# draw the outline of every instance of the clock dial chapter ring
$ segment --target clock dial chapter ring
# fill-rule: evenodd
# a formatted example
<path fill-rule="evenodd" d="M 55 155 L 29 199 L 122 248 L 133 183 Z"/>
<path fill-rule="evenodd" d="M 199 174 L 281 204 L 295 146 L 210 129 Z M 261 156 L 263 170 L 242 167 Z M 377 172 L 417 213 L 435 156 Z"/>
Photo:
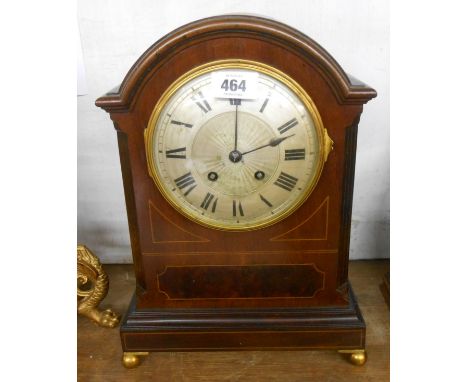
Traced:
<path fill-rule="evenodd" d="M 185 74 L 166 90 L 156 105 L 145 132 L 145 141 L 149 172 L 164 198 L 182 214 L 198 223 L 211 228 L 226 230 L 247 230 L 258 229 L 273 224 L 289 215 L 305 201 L 317 183 L 324 164 L 324 129 L 318 112 L 310 98 L 292 79 L 275 69 L 259 63 L 242 60 L 225 60 L 203 65 Z M 258 86 L 260 90 L 257 99 L 229 103 L 229 99 L 220 99 L 213 96 L 210 90 L 210 72 L 224 70 L 254 71 L 259 74 Z"/>

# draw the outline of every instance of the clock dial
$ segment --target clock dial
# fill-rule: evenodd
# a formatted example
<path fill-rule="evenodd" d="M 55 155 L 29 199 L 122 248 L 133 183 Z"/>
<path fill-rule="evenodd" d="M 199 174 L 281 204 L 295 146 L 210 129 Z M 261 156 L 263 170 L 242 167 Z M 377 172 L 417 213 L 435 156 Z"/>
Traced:
<path fill-rule="evenodd" d="M 155 108 L 145 135 L 150 172 L 163 195 L 178 210 L 196 222 L 213 228 L 238 230 L 259 228 L 275 223 L 295 210 L 308 196 L 317 182 L 324 163 L 324 140 L 326 135 L 319 116 L 311 100 L 296 83 L 284 74 L 260 64 L 241 64 L 237 62 L 211 65 L 185 76 L 170 87 Z M 234 96 L 229 97 L 233 82 L 235 86 Z"/>

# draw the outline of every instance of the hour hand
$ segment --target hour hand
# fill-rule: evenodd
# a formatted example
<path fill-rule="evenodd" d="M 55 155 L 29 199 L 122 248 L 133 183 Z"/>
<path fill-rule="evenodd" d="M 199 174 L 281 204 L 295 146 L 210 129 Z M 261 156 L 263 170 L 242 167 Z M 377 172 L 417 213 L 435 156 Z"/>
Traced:
<path fill-rule="evenodd" d="M 274 147 L 278 145 L 283 141 L 290 137 L 291 137 L 295 134 L 291 134 L 291 135 L 283 137 L 279 137 L 271 139 L 269 145 L 270 146 Z"/>
<path fill-rule="evenodd" d="M 253 152 L 266 147 L 274 147 L 278 145 L 283 141 L 295 135 L 296 134 L 291 134 L 291 135 L 283 137 L 272 138 L 268 144 L 263 145 L 251 150 L 247 151 L 241 154 L 244 155 Z"/>

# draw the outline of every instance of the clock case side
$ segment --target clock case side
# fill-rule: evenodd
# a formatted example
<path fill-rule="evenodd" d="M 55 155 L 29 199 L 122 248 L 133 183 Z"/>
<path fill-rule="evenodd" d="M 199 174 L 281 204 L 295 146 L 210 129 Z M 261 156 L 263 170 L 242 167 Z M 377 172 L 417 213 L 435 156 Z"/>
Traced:
<path fill-rule="evenodd" d="M 349 251 L 352 216 L 352 209 L 354 189 L 355 166 L 358 129 L 361 113 L 359 113 L 355 118 L 351 125 L 346 128 L 345 137 L 345 164 L 343 180 L 343 190 L 342 199 L 340 241 L 338 264 L 338 273 L 337 277 L 338 283 L 338 290 L 346 296 L 349 287 L 348 276 Z"/>
<path fill-rule="evenodd" d="M 141 258 L 141 248 L 136 206 L 135 201 L 135 193 L 132 178 L 132 168 L 130 162 L 128 142 L 128 138 L 127 134 L 119 129 L 119 124 L 114 121 L 114 126 L 117 132 L 118 145 L 125 199 L 131 246 L 134 272 L 137 281 L 136 286 L 138 293 L 144 293 L 146 286 Z"/>

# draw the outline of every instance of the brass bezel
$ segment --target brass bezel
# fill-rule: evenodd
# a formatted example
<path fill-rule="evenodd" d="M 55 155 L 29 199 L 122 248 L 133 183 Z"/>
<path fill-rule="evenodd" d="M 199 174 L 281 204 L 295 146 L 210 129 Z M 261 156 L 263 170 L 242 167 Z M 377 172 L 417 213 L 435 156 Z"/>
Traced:
<path fill-rule="evenodd" d="M 260 229 L 274 224 L 284 219 L 298 209 L 308 198 L 317 184 L 328 156 L 334 143 L 329 137 L 318 111 L 312 99 L 298 83 L 286 74 L 271 66 L 258 62 L 240 59 L 227 59 L 214 61 L 198 66 L 184 74 L 168 87 L 155 105 L 147 126 L 144 131 L 145 147 L 149 174 L 163 196 L 170 205 L 183 215 L 196 223 L 209 228 L 227 231 L 247 231 Z M 157 171 L 155 167 L 152 146 L 153 148 L 154 131 L 161 112 L 169 99 L 186 83 L 199 76 L 220 69 L 250 69 L 272 77 L 281 82 L 292 90 L 304 104 L 313 120 L 319 142 L 319 162 L 314 177 L 300 198 L 286 210 L 265 222 L 250 226 L 228 225 L 222 223 L 216 224 L 208 223 L 200 220 L 198 215 L 182 208 L 174 197 L 165 190 L 164 186 L 158 177 Z"/>

